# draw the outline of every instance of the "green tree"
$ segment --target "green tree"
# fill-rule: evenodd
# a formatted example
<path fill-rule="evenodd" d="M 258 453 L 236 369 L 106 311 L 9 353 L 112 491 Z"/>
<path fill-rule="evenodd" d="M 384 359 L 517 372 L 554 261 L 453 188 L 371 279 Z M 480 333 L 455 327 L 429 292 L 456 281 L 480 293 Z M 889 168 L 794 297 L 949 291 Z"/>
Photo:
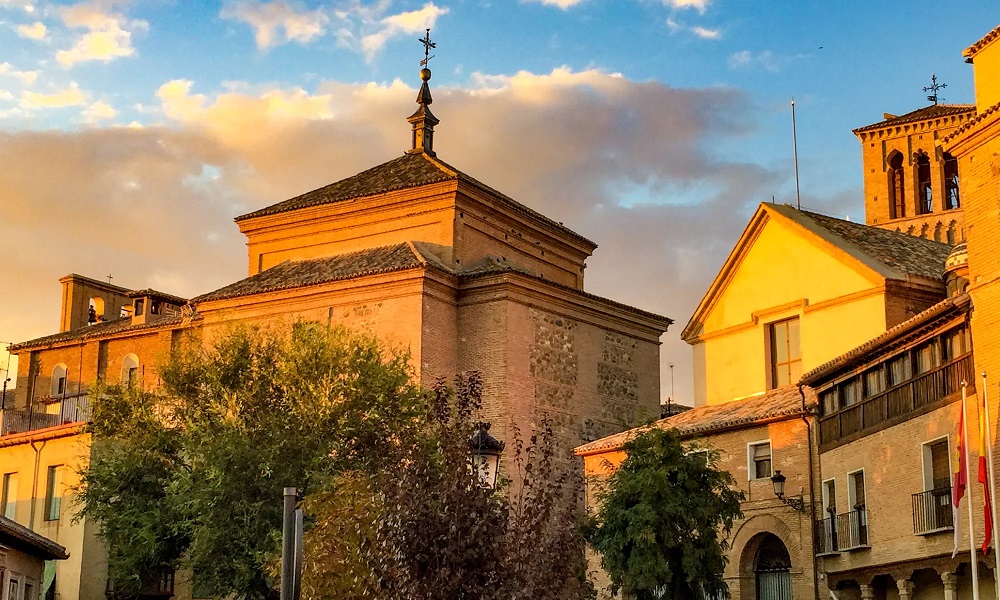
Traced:
<path fill-rule="evenodd" d="M 744 493 L 734 490 L 735 481 L 731 475 L 717 467 L 718 455 L 715 451 L 689 452 L 683 447 L 676 431 L 651 428 L 625 444 L 626 459 L 608 479 L 598 496 L 599 508 L 586 533 L 588 540 L 601 557 L 601 565 L 610 576 L 613 593 L 624 592 L 626 596 L 638 600 L 709 598 L 729 597 L 721 575 L 727 563 L 728 536 L 735 520 L 742 517 L 740 506 Z"/>
<path fill-rule="evenodd" d="M 388 440 L 410 437 L 423 411 L 423 395 L 414 382 L 406 353 L 385 348 L 374 337 L 300 322 L 284 333 L 253 327 L 238 328 L 206 345 L 194 338 L 173 353 L 159 372 L 164 385 L 151 391 L 106 385 L 93 393 L 93 443 L 90 463 L 82 473 L 80 516 L 96 518 L 109 552 L 109 575 L 117 592 L 134 595 L 151 574 L 184 566 L 190 568 L 200 584 L 217 595 L 252 599 L 273 597 L 276 587 L 265 566 L 279 552 L 282 487 L 295 484 L 306 493 L 322 490 L 336 473 L 384 471 L 393 454 L 383 452 Z"/>

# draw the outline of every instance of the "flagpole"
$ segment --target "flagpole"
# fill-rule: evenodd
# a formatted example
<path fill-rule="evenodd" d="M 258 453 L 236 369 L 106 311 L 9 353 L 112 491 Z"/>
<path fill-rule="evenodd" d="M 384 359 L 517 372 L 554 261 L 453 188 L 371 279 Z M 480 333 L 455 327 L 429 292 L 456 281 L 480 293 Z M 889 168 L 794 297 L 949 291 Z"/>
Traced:
<path fill-rule="evenodd" d="M 987 471 L 989 480 L 992 515 L 992 527 L 995 564 L 994 576 L 996 588 L 996 597 L 1000 600 L 1000 552 L 998 552 L 998 528 L 997 517 L 994 467 L 993 456 L 993 442 L 991 432 L 991 422 L 988 401 L 988 392 L 987 375 L 984 370 L 982 373 L 985 419 L 986 424 L 988 467 Z"/>
<path fill-rule="evenodd" d="M 967 500 L 967 509 L 969 521 L 968 535 L 969 535 L 971 563 L 971 571 L 973 590 L 973 600 L 980 600 L 979 590 L 978 569 L 978 560 L 976 554 L 974 530 L 974 517 L 972 503 L 972 492 L 970 489 Z M 963 429 L 962 434 L 964 441 L 964 447 L 966 470 L 968 474 L 970 462 L 969 457 L 967 406 L 967 381 L 962 380 L 962 413 Z"/>

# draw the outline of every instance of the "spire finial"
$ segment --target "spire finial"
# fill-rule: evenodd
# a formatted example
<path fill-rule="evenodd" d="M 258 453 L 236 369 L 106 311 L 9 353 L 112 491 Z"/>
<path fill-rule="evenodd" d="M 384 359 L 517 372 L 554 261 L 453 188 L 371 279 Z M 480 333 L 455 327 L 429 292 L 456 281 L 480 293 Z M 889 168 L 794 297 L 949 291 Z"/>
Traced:
<path fill-rule="evenodd" d="M 947 84 L 938 84 L 937 81 L 936 74 L 932 72 L 932 82 L 931 86 L 922 87 L 924 92 L 933 92 L 927 96 L 927 100 L 933 102 L 934 106 L 938 104 L 939 100 L 943 100 L 943 98 L 939 98 L 938 91 L 947 87 Z"/>
<path fill-rule="evenodd" d="M 433 56 L 429 54 L 431 48 L 436 48 L 436 43 L 432 42 L 430 36 L 430 31 L 428 27 L 424 38 L 417 39 L 424 45 L 425 57 L 420 61 L 421 67 L 420 76 L 422 83 L 416 99 L 419 106 L 416 112 L 407 119 L 412 124 L 412 146 L 408 153 L 424 153 L 434 156 L 433 145 L 433 127 L 440 122 L 430 111 L 429 106 L 433 102 L 428 82 L 431 77 L 431 71 L 426 65 Z"/>

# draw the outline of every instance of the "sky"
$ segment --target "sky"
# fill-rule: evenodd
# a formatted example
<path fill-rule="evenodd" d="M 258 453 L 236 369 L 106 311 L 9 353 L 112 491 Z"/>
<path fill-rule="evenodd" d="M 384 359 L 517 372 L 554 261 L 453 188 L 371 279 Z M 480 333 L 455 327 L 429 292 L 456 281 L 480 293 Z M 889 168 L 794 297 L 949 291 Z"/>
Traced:
<path fill-rule="evenodd" d="M 246 247 L 232 218 L 332 182 L 400 155 L 407 146 L 425 27 L 437 44 L 431 63 L 438 157 L 600 244 L 586 271 L 586 290 L 674 318 L 661 346 L 663 396 L 690 405 L 692 396 L 691 350 L 679 336 L 759 201 L 794 202 L 790 101 L 795 98 L 802 207 L 863 221 L 860 146 L 850 130 L 925 106 L 932 72 L 945 84 L 943 103 L 973 102 L 972 72 L 961 52 L 1000 23 L 1000 3 L 982 0 L 958 3 L 845 1 L 753 2 L 742 0 L 332 0 L 92 0 L 88 1 L 0 0 L 0 342 L 19 342 L 58 331 L 61 276 L 76 272 L 135 289 L 149 287 L 190 298 L 246 276 Z"/>

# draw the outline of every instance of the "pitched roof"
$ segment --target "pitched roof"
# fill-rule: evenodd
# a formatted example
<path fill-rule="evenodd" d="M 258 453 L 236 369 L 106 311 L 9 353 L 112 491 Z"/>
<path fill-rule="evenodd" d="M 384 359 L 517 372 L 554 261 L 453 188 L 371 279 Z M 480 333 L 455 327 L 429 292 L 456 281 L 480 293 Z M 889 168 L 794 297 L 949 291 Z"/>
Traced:
<path fill-rule="evenodd" d="M 127 294 L 129 298 L 151 297 L 167 301 L 174 304 L 183 305 L 187 303 L 187 299 L 174 295 L 149 288 L 144 288 L 146 289 L 131 291 Z"/>
<path fill-rule="evenodd" d="M 46 560 L 58 560 L 67 559 L 69 555 L 64 547 L 8 518 L 0 516 L 0 546 L 10 546 L 33 556 Z"/>
<path fill-rule="evenodd" d="M 874 350 L 892 343 L 942 319 L 949 317 L 970 307 L 971 299 L 968 294 L 964 293 L 957 296 L 945 299 L 859 346 L 813 369 L 802 376 L 800 380 L 801 384 L 812 386 L 845 369 L 864 363 Z"/>
<path fill-rule="evenodd" d="M 998 26 L 989 32 L 972 45 L 963 51 L 963 56 L 967 57 L 967 62 L 970 62 L 974 55 L 999 36 L 1000 36 L 1000 26 Z"/>
<path fill-rule="evenodd" d="M 278 203 L 237 217 L 236 222 L 248 219 L 390 192 L 448 181 L 458 181 L 469 185 L 493 197 L 508 208 L 543 222 L 575 239 L 596 248 L 597 244 L 555 221 L 520 203 L 491 187 L 460 171 L 441 160 L 423 153 L 414 153 L 401 156 L 342 180 Z"/>
<path fill-rule="evenodd" d="M 66 341 L 92 339 L 125 333 L 181 324 L 185 317 L 180 315 L 168 316 L 149 322 L 133 325 L 131 317 L 124 317 L 85 326 L 72 330 L 58 333 L 18 343 L 10 346 L 10 351 L 15 352 L 27 348 L 47 345 Z"/>
<path fill-rule="evenodd" d="M 756 426 L 774 421 L 797 417 L 807 413 L 813 404 L 807 403 L 804 410 L 802 397 L 794 384 L 771 390 L 763 394 L 723 403 L 694 408 L 657 421 L 650 425 L 629 430 L 588 443 L 574 449 L 577 456 L 619 450 L 629 441 L 650 428 L 666 429 L 676 429 L 682 437 L 688 438 L 730 430 Z"/>
<path fill-rule="evenodd" d="M 943 117 L 968 113 L 973 114 L 976 108 L 974 104 L 934 104 L 897 116 L 892 116 L 876 123 L 860 127 L 853 130 L 855 134 L 872 130 Z"/>
<path fill-rule="evenodd" d="M 999 102 L 981 111 L 973 118 L 966 122 L 960 127 L 951 132 L 941 140 L 942 144 L 952 143 L 955 139 L 969 131 L 985 127 L 985 123 L 995 118 L 1000 107 L 1000 102 Z"/>
<path fill-rule="evenodd" d="M 904 233 L 844 220 L 812 212 L 799 210 L 787 205 L 768 205 L 774 209 L 817 233 L 834 235 L 835 239 L 823 236 L 836 245 L 847 250 L 857 249 L 866 256 L 904 274 L 940 280 L 944 273 L 945 262 L 953 246 Z"/>
<path fill-rule="evenodd" d="M 192 299 L 191 303 L 198 303 L 315 285 L 364 276 L 407 270 L 428 265 L 428 260 L 408 242 L 370 249 L 329 257 L 297 261 L 286 261 L 244 279 Z"/>

